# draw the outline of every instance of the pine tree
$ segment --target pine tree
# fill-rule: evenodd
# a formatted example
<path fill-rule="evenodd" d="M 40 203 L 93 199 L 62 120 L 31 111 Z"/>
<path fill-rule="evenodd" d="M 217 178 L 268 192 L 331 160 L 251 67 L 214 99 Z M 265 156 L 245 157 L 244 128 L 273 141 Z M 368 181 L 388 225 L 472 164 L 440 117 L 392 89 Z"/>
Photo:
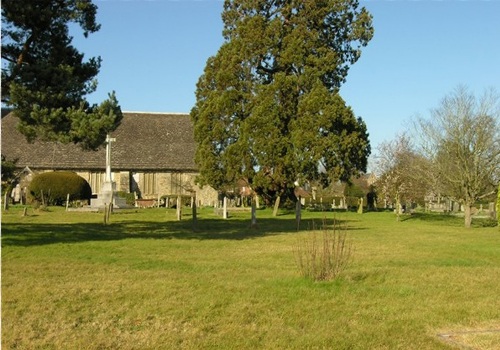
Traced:
<path fill-rule="evenodd" d="M 48 0 L 4 0 L 2 4 L 2 59 L 4 63 L 2 67 L 2 102 L 13 109 L 14 113 L 19 119 L 19 130 L 31 141 L 37 138 L 44 140 L 80 143 L 82 147 L 94 149 L 104 141 L 106 133 L 116 128 L 122 117 L 121 110 L 113 93 L 100 106 L 90 105 L 86 100 L 86 95 L 96 90 L 97 83 L 96 78 L 100 68 L 101 58 L 90 58 L 86 63 L 83 59 L 84 55 L 71 45 L 72 38 L 69 34 L 68 24 L 75 23 L 81 27 L 84 37 L 100 29 L 95 19 L 97 8 L 90 0 L 68 0 L 64 1 Z"/>

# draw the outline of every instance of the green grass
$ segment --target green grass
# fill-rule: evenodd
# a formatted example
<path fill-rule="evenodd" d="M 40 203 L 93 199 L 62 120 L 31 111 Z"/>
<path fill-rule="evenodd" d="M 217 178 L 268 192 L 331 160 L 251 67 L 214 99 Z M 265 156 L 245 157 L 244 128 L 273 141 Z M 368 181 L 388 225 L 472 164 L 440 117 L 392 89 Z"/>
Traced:
<path fill-rule="evenodd" d="M 292 213 L 272 218 L 269 210 L 258 211 L 258 228 L 251 229 L 249 212 L 234 213 L 227 221 L 216 217 L 210 209 L 200 210 L 196 231 L 186 214 L 181 222 L 175 221 L 175 210 L 153 209 L 119 212 L 111 215 L 111 225 L 103 226 L 103 213 L 64 212 L 61 208 L 50 208 L 49 212 L 28 210 L 28 216 L 22 217 L 22 208 L 12 208 L 2 214 L 2 348 L 10 349 L 452 349 L 467 341 L 478 349 L 497 348 L 500 344 L 500 332 L 489 332 L 484 340 L 461 331 L 500 330 L 500 234 L 498 229 L 478 221 L 474 229 L 465 229 L 461 218 L 424 214 L 413 215 L 398 223 L 392 213 L 304 213 L 299 233 Z M 354 249 L 351 263 L 341 278 L 331 282 L 315 282 L 302 278 L 295 262 L 294 249 L 298 241 L 325 218 L 331 222 L 334 217 L 345 227 Z M 445 333 L 467 334 L 455 342 L 445 341 L 438 335 Z"/>

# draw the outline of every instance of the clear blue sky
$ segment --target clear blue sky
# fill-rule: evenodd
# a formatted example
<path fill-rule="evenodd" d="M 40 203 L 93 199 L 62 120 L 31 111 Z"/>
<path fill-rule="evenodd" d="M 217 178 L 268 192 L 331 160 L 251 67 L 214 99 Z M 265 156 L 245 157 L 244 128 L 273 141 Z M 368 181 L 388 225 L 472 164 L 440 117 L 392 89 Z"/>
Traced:
<path fill-rule="evenodd" d="M 415 115 L 428 116 L 431 108 L 437 107 L 440 100 L 460 84 L 467 85 L 473 93 L 481 94 L 485 88 L 494 87 L 500 92 L 500 0 L 482 1 L 412 1 L 400 0 L 396 1 L 360 1 L 374 16 L 375 36 L 364 50 L 359 61 L 352 66 L 345 85 L 341 89 L 341 94 L 357 115 L 362 117 L 367 123 L 373 151 L 381 141 L 393 139 Z M 223 40 L 221 15 L 223 0 L 131 0 L 94 0 L 98 7 L 98 21 L 102 26 L 101 30 L 85 39 L 80 35 L 75 35 L 74 43 L 87 57 L 100 55 L 103 60 L 97 92 L 90 97 L 91 102 L 101 102 L 111 90 L 115 90 L 123 111 L 176 112 L 189 112 L 194 104 L 196 83 L 203 70 L 208 57 L 216 54 Z"/>

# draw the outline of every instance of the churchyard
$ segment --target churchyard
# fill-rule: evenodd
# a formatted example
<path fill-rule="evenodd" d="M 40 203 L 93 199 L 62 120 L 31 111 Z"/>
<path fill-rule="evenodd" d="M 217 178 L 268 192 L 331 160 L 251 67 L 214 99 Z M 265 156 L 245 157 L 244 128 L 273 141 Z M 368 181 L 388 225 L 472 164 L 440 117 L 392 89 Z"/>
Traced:
<path fill-rule="evenodd" d="M 500 347 L 500 232 L 487 220 L 474 220 L 472 229 L 463 228 L 463 219 L 449 215 L 416 213 L 404 217 L 398 222 L 392 212 L 303 212 L 300 232 L 296 227 L 295 214 L 281 209 L 278 217 L 272 217 L 272 209 L 257 210 L 257 227 L 250 226 L 250 213 L 246 211 L 231 212 L 226 221 L 208 208 L 199 208 L 195 228 L 186 209 L 181 221 L 177 221 L 175 209 L 156 208 L 118 211 L 112 214 L 108 225 L 103 225 L 103 213 L 65 212 L 64 208 L 34 209 L 13 206 L 2 214 L 2 349 L 407 349 L 496 349 Z M 351 259 L 344 273 L 334 281 L 315 282 L 301 276 L 296 261 L 297 244 L 305 241 L 322 222 L 330 223 L 334 220 L 340 224 L 352 245 Z"/>

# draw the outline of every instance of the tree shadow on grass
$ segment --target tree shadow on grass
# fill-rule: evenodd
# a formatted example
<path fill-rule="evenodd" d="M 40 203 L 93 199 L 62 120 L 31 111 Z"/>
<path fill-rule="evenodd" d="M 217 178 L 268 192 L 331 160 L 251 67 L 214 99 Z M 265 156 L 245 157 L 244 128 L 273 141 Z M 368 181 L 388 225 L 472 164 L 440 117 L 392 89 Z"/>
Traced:
<path fill-rule="evenodd" d="M 439 213 L 417 212 L 410 214 L 403 214 L 400 219 L 402 221 L 415 220 L 434 223 L 455 224 L 459 224 L 457 225 L 463 224 L 463 218 L 449 213 Z"/>
<path fill-rule="evenodd" d="M 2 223 L 2 247 L 9 246 L 31 246 L 61 243 L 76 243 L 90 241 L 108 241 L 130 239 L 173 239 L 196 240 L 239 240 L 254 239 L 266 236 L 281 234 L 292 234 L 297 232 L 297 225 L 294 218 L 286 219 L 266 218 L 258 219 L 256 227 L 250 227 L 250 220 L 228 220 L 215 218 L 197 219 L 196 225 L 192 220 L 172 221 L 151 221 L 129 220 L 125 222 L 111 222 L 108 226 L 101 223 L 54 223 L 50 224 L 38 223 Z M 311 218 L 301 222 L 301 231 L 320 228 Z M 336 220 L 344 230 L 356 230 L 362 228 L 350 227 L 346 221 Z"/>

